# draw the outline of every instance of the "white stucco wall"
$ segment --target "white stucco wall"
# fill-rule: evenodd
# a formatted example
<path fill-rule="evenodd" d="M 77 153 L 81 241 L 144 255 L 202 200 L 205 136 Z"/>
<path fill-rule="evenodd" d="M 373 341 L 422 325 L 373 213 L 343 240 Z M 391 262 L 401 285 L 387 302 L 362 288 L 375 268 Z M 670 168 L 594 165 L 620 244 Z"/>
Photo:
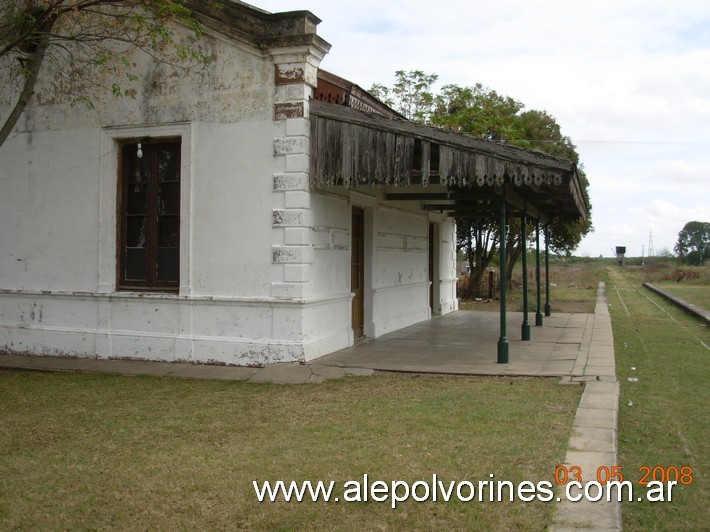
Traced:
<path fill-rule="evenodd" d="M 455 225 L 452 220 L 420 211 L 415 204 L 408 207 L 384 201 L 383 192 L 374 190 L 367 193 L 334 188 L 314 191 L 310 203 L 313 220 L 314 261 L 312 270 L 313 282 L 313 296 L 329 302 L 311 309 L 304 324 L 307 359 L 324 354 L 322 348 L 326 345 L 329 351 L 351 345 L 353 341 L 350 286 L 351 276 L 350 264 L 351 212 L 353 206 L 363 207 L 365 214 L 365 281 L 364 286 L 365 336 L 374 338 L 432 317 L 429 301 L 429 222 L 435 223 L 435 244 L 434 315 L 445 314 L 458 309 L 455 281 Z"/>
<path fill-rule="evenodd" d="M 268 298 L 271 294 L 271 254 L 272 222 L 271 207 L 274 202 L 269 161 L 272 157 L 272 125 L 270 120 L 230 124 L 217 124 L 201 122 L 194 126 L 191 213 L 192 248 L 191 290 L 194 295 Z"/>
<path fill-rule="evenodd" d="M 272 225 L 274 209 L 284 207 L 286 193 L 274 189 L 274 174 L 287 174 L 294 162 L 274 156 L 274 138 L 285 135 L 299 120 L 274 120 L 275 104 L 309 96 L 308 87 L 279 91 L 274 85 L 275 56 L 219 38 L 204 37 L 200 51 L 217 59 L 205 67 L 179 71 L 154 63 L 138 52 L 132 56 L 141 79 L 135 82 L 137 98 L 98 98 L 93 109 L 71 105 L 71 87 L 59 92 L 48 62 L 34 97 L 11 137 L 0 149 L 0 350 L 38 354 L 207 361 L 241 364 L 303 359 L 302 302 L 273 297 L 274 283 L 284 284 L 283 265 L 274 273 L 273 245 L 285 243 Z M 116 213 L 118 158 L 117 143 L 121 138 L 181 136 L 182 141 L 180 294 L 149 294 L 116 290 Z M 12 99 L 0 101 L 0 118 L 5 117 Z M 290 49 L 278 52 L 292 61 Z"/>
<path fill-rule="evenodd" d="M 421 213 L 409 213 L 394 207 L 378 205 L 375 213 L 374 255 L 372 269 L 373 300 L 372 305 L 372 334 L 377 336 L 429 318 L 428 233 L 428 217 Z"/>
<path fill-rule="evenodd" d="M 0 287 L 8 289 L 90 291 L 97 288 L 98 249 L 100 137 L 95 130 L 78 128 L 73 130 L 48 132 L 40 131 L 12 136 L 0 149 L 0 229 Z"/>

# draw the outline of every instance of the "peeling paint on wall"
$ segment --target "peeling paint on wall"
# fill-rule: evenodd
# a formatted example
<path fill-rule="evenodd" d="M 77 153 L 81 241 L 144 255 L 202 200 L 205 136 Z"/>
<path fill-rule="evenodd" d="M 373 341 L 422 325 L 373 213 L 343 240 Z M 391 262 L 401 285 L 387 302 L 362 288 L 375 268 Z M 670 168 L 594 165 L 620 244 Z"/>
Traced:
<path fill-rule="evenodd" d="M 304 105 L 301 101 L 296 103 L 279 103 L 274 105 L 274 120 L 280 120 L 304 117 Z"/>
<path fill-rule="evenodd" d="M 305 72 L 303 67 L 297 66 L 294 67 L 286 65 L 276 65 L 275 70 L 275 83 L 278 85 L 282 84 L 301 83 L 305 82 Z"/>
<path fill-rule="evenodd" d="M 301 153 L 308 153 L 308 138 L 299 136 L 297 137 L 274 138 L 274 155 L 285 155 Z"/>
<path fill-rule="evenodd" d="M 281 246 L 283 247 L 274 246 L 272 260 L 275 263 L 311 263 L 313 260 L 313 248 L 310 246 Z"/>

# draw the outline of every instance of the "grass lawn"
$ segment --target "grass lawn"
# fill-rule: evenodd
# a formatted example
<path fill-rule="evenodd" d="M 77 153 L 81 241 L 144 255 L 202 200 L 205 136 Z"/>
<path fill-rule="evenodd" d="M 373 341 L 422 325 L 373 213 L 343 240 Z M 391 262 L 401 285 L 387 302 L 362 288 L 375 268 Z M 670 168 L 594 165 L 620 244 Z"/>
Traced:
<path fill-rule="evenodd" d="M 596 302 L 596 293 L 599 281 L 606 279 L 606 265 L 602 262 L 591 262 L 584 264 L 570 264 L 559 261 L 550 264 L 550 299 L 552 312 L 573 313 L 593 313 Z M 507 307 L 509 311 L 523 312 L 522 269 L 520 263 L 514 271 L 512 286 L 508 287 Z M 537 298 L 534 259 L 529 259 L 528 298 L 528 311 L 534 314 L 537 309 Z M 463 310 L 499 311 L 499 300 L 490 301 L 461 301 L 459 308 Z M 545 301 L 545 286 L 544 263 L 541 263 L 541 308 L 544 309 Z"/>
<path fill-rule="evenodd" d="M 710 423 L 708 419 L 708 406 L 710 402 L 710 350 L 702 344 L 710 345 L 710 331 L 659 297 L 640 287 L 644 278 L 643 271 L 611 269 L 611 285 L 607 291 L 613 325 L 617 372 L 621 387 L 618 442 L 620 462 L 628 479 L 636 482 L 640 477 L 639 468 L 660 466 L 664 468 L 689 466 L 693 468 L 693 484 L 675 487 L 673 501 L 669 503 L 624 503 L 622 509 L 624 530 L 708 530 L 710 487 L 708 479 L 710 464 Z M 637 378 L 638 382 L 630 382 L 628 378 Z"/>
<path fill-rule="evenodd" d="M 429 480 L 434 472 L 441 480 L 487 480 L 492 472 L 498 480 L 552 480 L 555 467 L 562 462 L 582 387 L 559 385 L 556 379 L 470 378 L 406 376 L 378 376 L 335 380 L 316 385 L 286 386 L 163 378 L 0 370 L 0 529 L 94 529 L 117 528 L 154 529 L 431 529 L 542 530 L 551 522 L 553 503 L 406 502 L 392 510 L 386 503 L 258 502 L 252 487 L 252 480 L 336 480 L 339 495 L 344 482 L 367 475 L 373 480 Z M 687 431 L 691 447 L 700 460 L 707 448 Z M 664 461 L 679 461 L 680 457 L 664 454 Z"/>

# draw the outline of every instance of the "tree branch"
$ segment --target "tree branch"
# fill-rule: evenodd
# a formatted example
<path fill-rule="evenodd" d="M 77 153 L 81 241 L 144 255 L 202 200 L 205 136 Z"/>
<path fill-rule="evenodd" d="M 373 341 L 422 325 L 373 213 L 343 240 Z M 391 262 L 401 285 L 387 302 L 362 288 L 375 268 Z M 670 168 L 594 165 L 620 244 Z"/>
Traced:
<path fill-rule="evenodd" d="M 13 109 L 0 130 L 0 146 L 5 142 L 14 128 L 29 102 L 33 94 L 40 70 L 44 60 L 49 43 L 48 38 L 43 38 L 38 43 L 38 45 L 32 56 L 27 69 L 27 74 L 23 88 L 17 101 Z M 56 16 L 50 16 L 44 19 L 41 29 L 45 32 L 50 31 L 56 20 Z"/>
<path fill-rule="evenodd" d="M 198 52 L 174 39 L 171 22 L 183 23 L 199 34 L 202 27 L 192 17 L 192 12 L 173 0 L 45 0 L 40 2 L 20 2 L 17 9 L 11 9 L 2 16 L 2 34 L 0 38 L 0 58 L 7 56 L 10 62 L 14 56 L 23 68 L 11 71 L 21 86 L 19 97 L 0 130 L 0 146 L 6 141 L 28 105 L 35 91 L 42 66 L 56 66 L 53 82 L 60 85 L 65 80 L 80 98 L 90 102 L 84 87 L 107 88 L 97 81 L 88 68 L 101 69 L 105 72 L 119 73 L 118 64 L 126 68 L 129 82 L 137 79 L 123 55 L 115 48 L 134 48 L 148 55 L 153 61 L 188 68 L 184 63 L 194 60 L 206 60 Z M 132 95 L 136 90 L 117 91 L 118 83 L 113 83 L 111 89 L 115 95 Z M 59 68 L 60 61 L 68 63 L 69 69 Z"/>

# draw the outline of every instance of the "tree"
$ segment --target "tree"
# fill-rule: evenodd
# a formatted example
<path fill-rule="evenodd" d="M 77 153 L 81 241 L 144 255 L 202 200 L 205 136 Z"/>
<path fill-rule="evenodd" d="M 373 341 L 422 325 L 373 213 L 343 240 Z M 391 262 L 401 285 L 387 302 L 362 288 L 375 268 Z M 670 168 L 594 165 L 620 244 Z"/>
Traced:
<path fill-rule="evenodd" d="M 706 258 L 710 258 L 710 222 L 691 221 L 685 224 L 685 225 L 678 235 L 678 240 L 674 248 L 676 252 L 683 262 L 690 264 L 702 264 Z"/>
<path fill-rule="evenodd" d="M 439 77 L 417 71 L 397 71 L 395 87 L 389 88 L 382 85 L 373 85 L 372 93 L 406 116 L 413 116 L 419 122 L 449 129 L 465 134 L 489 140 L 504 142 L 524 148 L 538 150 L 553 156 L 563 158 L 577 164 L 584 196 L 589 206 L 588 181 L 581 167 L 576 149 L 569 137 L 564 136 L 554 117 L 544 111 L 526 110 L 524 104 L 510 97 L 502 95 L 480 83 L 470 87 L 462 87 L 452 84 L 444 86 L 438 94 L 433 94 L 431 86 Z M 499 244 L 498 225 L 488 220 L 457 219 L 458 248 L 466 254 L 471 271 L 467 296 L 480 296 L 482 292 L 481 282 L 485 271 L 497 251 Z M 591 222 L 573 221 L 558 221 L 550 225 L 550 246 L 553 252 L 571 254 L 585 235 L 592 230 Z M 510 219 L 506 248 L 506 275 L 510 280 L 515 263 L 523 252 L 520 240 L 520 220 Z M 527 233 L 532 234 L 531 225 Z"/>
<path fill-rule="evenodd" d="M 554 118 L 545 111 L 530 110 L 521 113 L 519 117 L 523 128 L 523 134 L 521 138 L 510 139 L 511 143 L 523 148 L 541 151 L 553 156 L 571 161 L 578 165 L 579 158 L 574 145 L 569 137 L 563 135 L 560 127 Z"/>
<path fill-rule="evenodd" d="M 443 87 L 441 93 L 436 96 L 432 116 L 432 124 L 484 139 L 500 141 L 507 141 L 517 138 L 524 138 L 523 126 L 519 113 L 524 107 L 522 103 L 509 97 L 501 96 L 495 91 L 486 88 L 479 83 L 472 87 L 460 87 L 456 85 L 447 85 Z"/>
<path fill-rule="evenodd" d="M 68 88 L 76 96 L 71 103 L 82 102 L 91 107 L 93 95 L 101 91 L 107 91 L 117 97 L 134 97 L 135 91 L 124 88 L 121 81 L 134 81 L 137 77 L 125 52 L 132 48 L 140 49 L 158 61 L 174 64 L 206 60 L 190 46 L 174 37 L 177 24 L 188 27 L 197 35 L 202 28 L 182 0 L 0 0 L 0 72 L 4 75 L 3 86 L 14 89 L 16 98 L 0 130 L 0 146 L 6 141 L 29 103 L 41 74 L 43 65 L 48 63 L 53 66 L 51 82 L 56 86 Z M 102 84 L 96 72 L 107 74 L 108 86 Z"/>
<path fill-rule="evenodd" d="M 457 236 L 457 251 L 463 251 L 469 267 L 469 280 L 465 292 L 467 297 L 478 297 L 482 296 L 483 274 L 497 253 L 499 234 L 495 229 L 496 222 L 488 220 L 459 219 L 456 224 Z"/>
<path fill-rule="evenodd" d="M 432 115 L 432 123 L 470 135 L 489 140 L 501 141 L 527 149 L 535 149 L 557 157 L 563 158 L 577 164 L 579 157 L 569 137 L 562 135 L 560 126 L 548 112 L 533 110 L 524 111 L 525 105 L 510 97 L 504 96 L 479 84 L 472 87 L 461 87 L 454 85 L 446 85 L 435 99 L 435 109 Z M 550 225 L 550 246 L 553 251 L 570 254 L 578 245 L 582 237 L 591 230 L 591 223 L 579 221 L 560 221 Z M 506 257 L 505 274 L 510 281 L 516 263 L 523 251 L 520 237 L 521 225 L 519 220 L 510 219 L 506 244 Z M 480 282 L 484 271 L 490 261 L 477 261 L 469 279 L 469 292 L 473 295 L 480 295 L 482 289 Z M 483 230 L 498 233 L 497 224 L 457 219 L 457 223 L 470 230 L 475 234 Z M 588 184 L 584 171 L 579 169 L 585 199 L 589 205 Z M 499 239 L 490 237 L 483 240 L 497 244 Z M 466 249 L 466 241 L 459 240 L 459 248 Z M 533 226 L 529 225 L 527 234 L 532 234 Z"/>
<path fill-rule="evenodd" d="M 401 70 L 395 72 L 395 83 L 391 88 L 381 84 L 373 84 L 370 91 L 374 96 L 413 122 L 422 123 L 429 123 L 434 97 L 430 87 L 439 79 L 437 74 L 426 74 L 420 70 L 405 71 Z"/>

